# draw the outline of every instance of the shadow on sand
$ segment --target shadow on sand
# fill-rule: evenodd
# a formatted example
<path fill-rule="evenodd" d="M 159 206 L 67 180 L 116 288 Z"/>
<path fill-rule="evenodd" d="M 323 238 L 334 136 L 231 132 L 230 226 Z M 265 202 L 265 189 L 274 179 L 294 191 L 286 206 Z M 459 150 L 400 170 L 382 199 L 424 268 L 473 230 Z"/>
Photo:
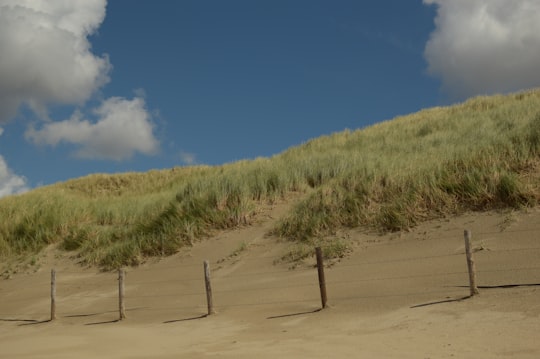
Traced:
<path fill-rule="evenodd" d="M 191 321 L 201 319 L 208 317 L 208 314 L 204 314 L 199 316 L 186 318 L 173 320 L 165 321 L 162 323 L 166 324 L 180 322 Z"/>
<path fill-rule="evenodd" d="M 466 299 L 471 298 L 471 296 L 465 296 L 463 297 L 451 299 L 448 299 L 437 301 L 426 303 L 416 305 L 409 307 L 412 308 L 416 308 L 428 306 L 445 303 L 458 302 L 462 301 Z"/>
<path fill-rule="evenodd" d="M 296 316 L 311 314 L 316 313 L 322 311 L 322 308 L 316 308 L 318 309 L 302 312 L 294 313 L 279 315 L 267 317 L 266 319 L 276 319 L 289 317 Z"/>
<path fill-rule="evenodd" d="M 533 287 L 540 286 L 540 283 L 530 283 L 528 284 L 511 284 L 493 285 L 487 286 L 489 285 L 480 285 L 476 287 L 479 289 L 506 289 L 520 287 Z M 420 304 L 409 307 L 411 308 L 416 308 L 445 303 L 458 302 L 471 298 L 470 294 L 469 296 L 460 297 L 460 298 L 449 299 Z M 459 288 L 469 288 L 469 286 L 456 286 Z"/>

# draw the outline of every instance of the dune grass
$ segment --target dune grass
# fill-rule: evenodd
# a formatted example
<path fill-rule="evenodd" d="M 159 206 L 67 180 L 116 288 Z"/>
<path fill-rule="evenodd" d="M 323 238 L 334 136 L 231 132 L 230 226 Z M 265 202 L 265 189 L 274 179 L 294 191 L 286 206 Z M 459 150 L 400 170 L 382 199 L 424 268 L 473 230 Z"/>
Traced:
<path fill-rule="evenodd" d="M 434 108 L 354 131 L 348 130 L 315 139 L 273 157 L 241 161 L 220 166 L 195 166 L 156 171 L 110 175 L 98 174 L 36 189 L 25 194 L 0 199 L 0 256 L 9 257 L 35 254 L 50 244 L 58 244 L 60 248 L 77 253 L 85 263 L 111 268 L 123 265 L 136 265 L 149 256 L 168 255 L 218 230 L 250 224 L 262 204 L 286 198 L 293 192 L 301 195 L 301 199 L 275 227 L 273 233 L 291 241 L 307 244 L 330 241 L 341 228 L 362 227 L 383 232 L 404 230 L 426 220 L 468 211 L 537 205 L 540 195 L 540 90 L 533 90 L 517 94 L 475 98 L 451 107 Z M 346 248 L 341 244 L 326 243 L 329 253 L 340 254 L 335 248 Z"/>
<path fill-rule="evenodd" d="M 334 163 L 332 167 L 322 166 L 319 178 L 326 178 L 316 190 L 297 206 L 291 214 L 281 222 L 276 231 L 280 235 L 302 240 L 321 235 L 328 235 L 341 226 L 366 226 L 383 231 L 396 231 L 413 226 L 421 221 L 467 210 L 482 210 L 505 207 L 518 207 L 537 204 L 538 198 L 539 135 L 540 127 L 539 92 L 530 92 L 525 94 L 477 98 L 455 107 L 430 109 L 362 130 L 337 134 L 320 139 L 307 146 L 295 149 L 297 157 L 314 158 L 325 163 Z M 340 170 L 337 177 L 328 169 Z"/>

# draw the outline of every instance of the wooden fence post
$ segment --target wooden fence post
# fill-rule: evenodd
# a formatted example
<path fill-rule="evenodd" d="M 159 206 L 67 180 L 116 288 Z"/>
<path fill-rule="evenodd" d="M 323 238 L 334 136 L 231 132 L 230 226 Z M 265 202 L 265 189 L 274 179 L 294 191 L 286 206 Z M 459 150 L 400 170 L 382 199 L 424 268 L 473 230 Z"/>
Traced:
<path fill-rule="evenodd" d="M 123 269 L 119 269 L 118 271 L 119 277 L 118 275 L 119 287 L 119 320 L 122 320 L 126 318 L 125 311 L 125 300 L 124 302 L 125 290 L 124 283 L 125 273 Z"/>
<path fill-rule="evenodd" d="M 464 231 L 465 247 L 467 261 L 469 277 L 470 291 L 470 295 L 471 297 L 475 295 L 480 294 L 476 284 L 476 271 L 474 259 L 473 254 L 471 247 L 471 233 L 468 229 Z"/>
<path fill-rule="evenodd" d="M 50 320 L 52 321 L 56 319 L 56 270 L 52 268 L 51 273 L 51 313 Z"/>
<path fill-rule="evenodd" d="M 207 300 L 208 314 L 209 315 L 215 314 L 215 312 L 213 306 L 212 288 L 211 287 L 210 272 L 209 263 L 206 259 L 204 262 L 204 269 L 205 283 Z"/>
<path fill-rule="evenodd" d="M 326 308 L 327 306 L 327 297 L 325 280 L 324 267 L 322 251 L 320 247 L 316 247 L 316 254 L 318 273 L 319 284 L 320 290 L 322 309 Z"/>

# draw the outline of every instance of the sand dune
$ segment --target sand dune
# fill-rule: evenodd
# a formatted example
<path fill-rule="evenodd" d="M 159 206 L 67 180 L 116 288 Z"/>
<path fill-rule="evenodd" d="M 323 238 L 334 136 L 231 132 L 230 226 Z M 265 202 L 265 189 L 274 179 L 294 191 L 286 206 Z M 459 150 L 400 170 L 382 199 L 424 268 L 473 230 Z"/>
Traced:
<path fill-rule="evenodd" d="M 321 310 L 317 273 L 313 258 L 294 269 L 278 260 L 288 245 L 264 234 L 281 210 L 277 208 L 259 224 L 242 229 L 221 233 L 174 256 L 152 260 L 138 268 L 128 268 L 125 282 L 127 319 L 118 322 L 117 273 L 101 273 L 94 268 L 82 268 L 66 255 L 52 251 L 41 261 L 38 272 L 16 274 L 10 280 L 0 280 L 0 358 L 199 358 L 296 358 L 303 357 L 332 358 L 536 358 L 540 357 L 540 238 L 540 211 L 472 214 L 451 219 L 428 222 L 409 232 L 382 236 L 351 231 L 346 234 L 354 250 L 351 255 L 325 269 L 329 308 Z M 472 230 L 480 294 L 470 299 L 463 240 L 463 229 Z M 216 315 L 207 316 L 203 271 L 203 260 L 210 261 Z M 50 270 L 53 266 L 57 272 L 57 320 L 50 322 Z"/>

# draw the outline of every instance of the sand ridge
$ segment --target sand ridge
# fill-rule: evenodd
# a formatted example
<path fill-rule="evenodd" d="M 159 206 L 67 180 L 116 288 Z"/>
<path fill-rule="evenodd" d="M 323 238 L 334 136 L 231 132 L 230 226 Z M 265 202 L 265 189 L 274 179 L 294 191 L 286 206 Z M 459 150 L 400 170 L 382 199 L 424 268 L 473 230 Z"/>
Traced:
<path fill-rule="evenodd" d="M 325 271 L 330 308 L 321 311 L 317 275 L 312 258 L 294 270 L 278 260 L 288 244 L 265 235 L 278 215 L 279 207 L 262 221 L 252 226 L 221 233 L 174 256 L 151 260 L 138 268 L 128 268 L 126 278 L 127 319 L 118 322 L 117 273 L 101 273 L 94 268 L 83 268 L 64 256 L 50 255 L 36 273 L 20 274 L 0 282 L 0 357 L 4 358 L 192 358 L 209 357 L 230 358 L 367 357 L 390 358 L 494 358 L 499 357 L 540 358 L 540 343 L 536 340 L 540 327 L 540 279 L 540 211 L 469 214 L 455 218 L 428 222 L 410 231 L 382 236 L 355 231 L 347 232 L 354 252 Z M 465 299 L 469 292 L 463 237 L 463 229 L 471 229 L 481 294 L 477 297 Z M 216 314 L 207 317 L 202 263 L 205 259 L 210 261 Z M 57 269 L 58 320 L 48 323 L 50 267 Z"/>

